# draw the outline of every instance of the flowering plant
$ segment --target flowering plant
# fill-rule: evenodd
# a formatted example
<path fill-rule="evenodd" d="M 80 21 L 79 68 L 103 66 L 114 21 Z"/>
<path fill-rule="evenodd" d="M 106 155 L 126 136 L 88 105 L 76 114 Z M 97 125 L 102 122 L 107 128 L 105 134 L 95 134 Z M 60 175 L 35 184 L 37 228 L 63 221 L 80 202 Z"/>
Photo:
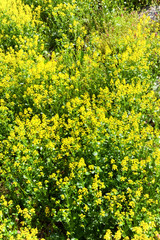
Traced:
<path fill-rule="evenodd" d="M 160 223 L 159 213 L 160 175 L 160 101 L 158 89 L 155 85 L 159 76 L 158 64 L 160 53 L 159 42 L 160 36 L 153 31 L 153 27 L 158 33 L 158 25 L 145 16 L 138 20 L 132 21 L 137 18 L 136 12 L 128 24 L 128 13 L 122 9 L 120 13 L 115 13 L 109 9 L 109 2 L 101 1 L 93 6 L 93 1 L 53 1 L 49 0 L 41 1 L 27 1 L 13 0 L 11 5 L 10 0 L 0 1 L 0 20 L 2 24 L 0 43 L 0 159 L 0 238 L 5 240 L 24 239 L 29 240 L 74 239 L 139 240 L 146 240 L 157 239 Z M 89 14 L 83 19 L 83 14 L 88 8 L 92 14 L 93 20 Z M 101 13 L 103 17 L 107 11 L 109 16 L 100 18 Z"/>

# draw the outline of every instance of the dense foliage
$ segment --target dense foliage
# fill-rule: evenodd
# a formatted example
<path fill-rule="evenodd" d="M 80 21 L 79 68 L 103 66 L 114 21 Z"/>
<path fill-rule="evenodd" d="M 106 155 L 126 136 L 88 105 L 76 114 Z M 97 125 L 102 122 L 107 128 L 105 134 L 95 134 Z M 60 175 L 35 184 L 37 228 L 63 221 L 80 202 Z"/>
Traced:
<path fill-rule="evenodd" d="M 4 0 L 0 0 L 0 162 L 0 239 L 7 240 L 50 240 L 54 239 L 89 240 L 103 239 L 108 240 L 144 240 L 159 239 L 160 225 L 160 106 L 159 83 L 160 71 L 159 67 L 160 55 L 160 46 L 159 23 L 144 15 L 140 18 L 136 11 L 128 12 L 122 1 L 72 0 L 63 1 L 59 0 Z M 152 1 L 127 1 L 128 7 L 135 8 Z"/>

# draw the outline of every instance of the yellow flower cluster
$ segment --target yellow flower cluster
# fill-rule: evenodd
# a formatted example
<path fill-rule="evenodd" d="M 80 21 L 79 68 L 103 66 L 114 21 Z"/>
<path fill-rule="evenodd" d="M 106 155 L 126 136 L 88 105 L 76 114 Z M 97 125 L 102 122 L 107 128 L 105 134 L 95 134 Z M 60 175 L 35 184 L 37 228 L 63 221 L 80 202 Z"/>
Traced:
<path fill-rule="evenodd" d="M 63 239 L 72 238 L 129 240 L 154 239 L 158 233 L 159 221 L 160 151 L 159 147 L 160 127 L 160 100 L 152 86 L 155 81 L 153 58 L 155 53 L 160 54 L 158 46 L 160 37 L 149 30 L 149 20 L 145 15 L 135 27 L 130 29 L 123 35 L 117 35 L 116 45 L 108 37 L 103 41 L 102 35 L 94 29 L 87 37 L 87 23 L 83 24 L 78 18 L 78 14 L 82 13 L 83 1 L 58 2 L 54 6 L 53 1 L 47 0 L 37 6 L 24 4 L 21 0 L 6 1 L 0 1 L 0 17 L 5 31 L 1 30 L 0 67 L 0 182 L 2 196 L 0 198 L 0 239 L 13 240 L 48 239 L 55 238 Z M 44 51 L 47 45 L 42 30 L 49 31 L 49 27 L 54 25 L 57 36 L 54 43 L 57 48 Z M 6 42 L 5 30 L 9 32 L 7 26 L 15 26 L 16 30 L 12 37 L 12 41 Z M 92 1 L 88 0 L 84 6 L 93 5 Z"/>

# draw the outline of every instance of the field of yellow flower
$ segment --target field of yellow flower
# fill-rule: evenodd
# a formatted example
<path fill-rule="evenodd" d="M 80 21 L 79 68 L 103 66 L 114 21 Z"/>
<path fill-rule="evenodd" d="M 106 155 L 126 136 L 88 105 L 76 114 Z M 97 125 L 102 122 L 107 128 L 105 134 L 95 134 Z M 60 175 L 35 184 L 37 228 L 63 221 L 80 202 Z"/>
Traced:
<path fill-rule="evenodd" d="M 160 68 L 160 24 L 146 16 L 138 17 L 137 8 L 153 1 L 142 1 L 130 0 L 125 3 L 120 0 L 65 0 L 0 0 L 0 179 L 0 239 L 5 240 L 116 240 L 155 240 L 160 238 L 160 100 L 159 88 Z"/>

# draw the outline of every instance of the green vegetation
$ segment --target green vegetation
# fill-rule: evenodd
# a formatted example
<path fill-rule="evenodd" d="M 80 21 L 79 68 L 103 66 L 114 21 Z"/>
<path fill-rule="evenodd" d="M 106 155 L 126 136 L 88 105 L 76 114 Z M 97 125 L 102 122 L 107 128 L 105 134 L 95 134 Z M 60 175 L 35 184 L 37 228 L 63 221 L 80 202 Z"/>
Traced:
<path fill-rule="evenodd" d="M 83 0 L 33 0 L 0 0 L 0 159 L 0 239 L 7 240 L 60 240 L 96 240 L 100 239 L 111 240 L 148 240 L 159 239 L 160 227 L 160 104 L 159 85 L 160 71 L 159 67 L 160 55 L 160 48 L 159 21 L 153 21 L 144 14 L 141 18 L 136 11 L 152 1 L 131 1 Z"/>

